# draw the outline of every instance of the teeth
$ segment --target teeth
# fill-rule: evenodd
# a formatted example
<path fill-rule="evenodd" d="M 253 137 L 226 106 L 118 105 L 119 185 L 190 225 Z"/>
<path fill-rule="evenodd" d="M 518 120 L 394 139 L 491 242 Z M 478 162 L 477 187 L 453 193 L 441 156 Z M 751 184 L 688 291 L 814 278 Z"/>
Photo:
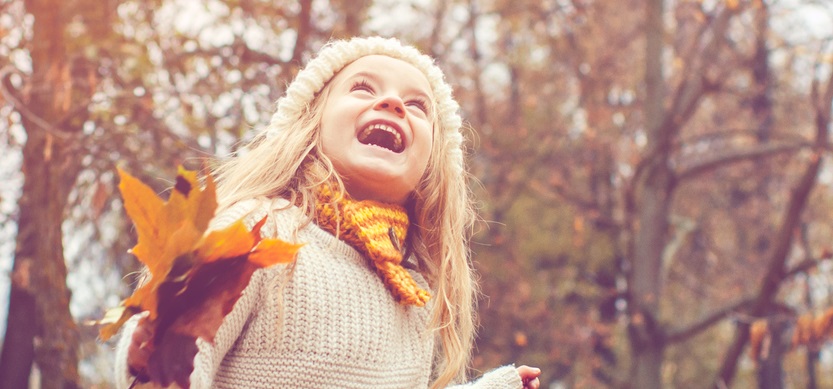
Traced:
<path fill-rule="evenodd" d="M 392 135 L 394 140 L 393 151 L 397 152 L 401 151 L 402 147 L 402 141 L 400 133 L 390 126 L 381 123 L 377 123 L 367 127 L 361 131 L 358 137 L 360 142 L 365 142 L 374 130 L 379 130 L 384 131 Z"/>

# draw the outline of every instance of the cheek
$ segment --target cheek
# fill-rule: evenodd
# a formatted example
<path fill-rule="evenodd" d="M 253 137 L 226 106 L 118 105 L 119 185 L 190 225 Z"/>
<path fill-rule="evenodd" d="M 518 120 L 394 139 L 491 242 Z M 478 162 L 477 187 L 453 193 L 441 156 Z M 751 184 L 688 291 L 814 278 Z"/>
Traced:
<path fill-rule="evenodd" d="M 416 165 L 421 177 L 426 173 L 426 169 L 431 158 L 433 150 L 438 146 L 434 144 L 435 140 L 435 136 L 433 126 L 427 126 L 421 130 L 419 133 L 420 138 L 417 161 Z"/>
<path fill-rule="evenodd" d="M 325 113 L 322 117 L 319 126 L 319 144 L 323 153 L 329 157 L 333 158 L 333 153 L 338 153 L 340 149 L 345 146 L 346 138 L 349 133 L 342 130 L 342 127 L 334 115 Z"/>

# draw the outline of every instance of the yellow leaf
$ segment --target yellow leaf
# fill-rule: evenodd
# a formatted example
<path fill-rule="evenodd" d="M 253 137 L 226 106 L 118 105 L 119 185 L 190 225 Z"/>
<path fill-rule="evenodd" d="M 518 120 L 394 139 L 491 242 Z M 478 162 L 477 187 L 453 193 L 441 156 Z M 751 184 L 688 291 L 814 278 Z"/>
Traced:
<path fill-rule="evenodd" d="M 160 251 L 156 245 L 142 245 L 142 242 L 149 242 L 158 241 L 161 237 L 158 218 L 164 208 L 163 202 L 153 191 L 138 180 L 119 168 L 120 181 L 119 188 L 122 194 L 126 212 L 133 222 L 137 232 L 139 243 L 130 251 L 153 272 L 157 265 L 152 258 L 160 258 Z"/>
<path fill-rule="evenodd" d="M 258 244 L 249 256 L 249 261 L 254 264 L 263 267 L 267 267 L 279 263 L 288 263 L 294 260 L 296 253 L 303 246 L 289 243 L 278 239 L 264 239 Z"/>
<path fill-rule="evenodd" d="M 254 240 L 242 221 L 238 221 L 223 230 L 213 231 L 208 234 L 198 243 L 196 251 L 198 257 L 202 258 L 204 262 L 211 262 L 223 258 L 228 258 L 237 257 L 249 253 L 255 243 Z"/>
<path fill-rule="evenodd" d="M 762 344 L 764 343 L 764 339 L 768 331 L 768 325 L 766 320 L 760 320 L 760 319 L 753 322 L 750 327 L 750 356 L 753 360 L 757 360 L 761 357 Z"/>
<path fill-rule="evenodd" d="M 192 222 L 198 231 L 202 231 L 206 230 L 217 206 L 216 199 L 215 186 L 213 180 L 209 174 L 206 178 L 206 189 L 200 190 L 197 177 L 197 173 L 193 171 L 187 171 L 180 166 L 174 188 L 166 206 L 167 210 L 166 216 L 170 223 L 174 224 L 182 220 L 188 220 Z"/>
<path fill-rule="evenodd" d="M 150 278 L 117 308 L 109 310 L 105 318 L 95 323 L 105 326 L 99 331 L 103 340 L 110 338 L 131 315 L 148 310 L 148 322 L 155 326 L 160 315 L 167 317 L 165 323 L 176 322 L 193 332 L 194 337 L 213 337 L 210 331 L 201 328 L 216 329 L 224 316 L 236 301 L 255 269 L 293 260 L 300 246 L 273 239 L 261 239 L 260 230 L 266 221 L 265 216 L 249 231 L 242 221 L 237 221 L 226 229 L 205 233 L 217 207 L 215 185 L 210 175 L 206 179 L 206 186 L 201 190 L 196 172 L 188 171 L 180 167 L 173 190 L 167 201 L 163 201 L 147 186 L 119 168 L 121 180 L 119 187 L 127 214 L 134 221 L 139 241 L 130 251 L 149 269 Z M 214 307 L 224 307 L 216 312 L 194 312 L 191 307 Z M 203 326 L 187 321 L 199 316 Z M 182 320 L 183 311 L 189 311 L 187 318 Z M 218 277 L 227 279 L 217 281 Z"/>

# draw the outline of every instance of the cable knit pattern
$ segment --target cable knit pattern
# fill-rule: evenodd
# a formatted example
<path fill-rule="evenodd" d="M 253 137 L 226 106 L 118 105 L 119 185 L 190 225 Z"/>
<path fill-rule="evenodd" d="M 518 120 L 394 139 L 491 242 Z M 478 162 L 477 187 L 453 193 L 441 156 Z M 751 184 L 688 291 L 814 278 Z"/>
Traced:
<path fill-rule="evenodd" d="M 405 306 L 393 300 L 380 278 L 358 251 L 311 223 L 298 232 L 296 241 L 305 243 L 293 265 L 279 265 L 256 271 L 241 297 L 218 331 L 213 344 L 200 340 L 191 380 L 191 388 L 425 388 L 429 385 L 434 344 L 433 333 L 427 330 L 431 301 L 425 307 Z M 269 217 L 261 232 L 265 236 L 292 241 L 293 232 L 302 215 L 297 208 L 287 206 L 286 200 L 261 200 L 240 202 L 212 221 L 212 228 L 220 228 L 243 217 L 249 227 L 265 215 Z M 507 366 L 486 374 L 482 379 L 465 387 L 478 388 L 521 388 L 520 378 L 514 368 Z M 117 387 L 126 388 L 131 380 L 126 373 L 126 352 L 136 321 L 134 317 L 124 328 L 117 352 L 116 371 Z M 428 288 L 425 280 L 416 272 L 409 270 L 411 276 L 422 288 Z"/>

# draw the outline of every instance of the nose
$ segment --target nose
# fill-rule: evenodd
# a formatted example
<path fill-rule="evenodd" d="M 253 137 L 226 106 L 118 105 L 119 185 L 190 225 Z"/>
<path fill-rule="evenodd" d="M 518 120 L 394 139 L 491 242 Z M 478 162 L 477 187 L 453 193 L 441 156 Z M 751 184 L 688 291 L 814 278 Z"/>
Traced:
<path fill-rule="evenodd" d="M 390 112 L 399 117 L 404 119 L 405 113 L 404 105 L 401 99 L 393 96 L 387 96 L 382 98 L 378 101 L 374 107 L 375 110 L 381 110 Z"/>

